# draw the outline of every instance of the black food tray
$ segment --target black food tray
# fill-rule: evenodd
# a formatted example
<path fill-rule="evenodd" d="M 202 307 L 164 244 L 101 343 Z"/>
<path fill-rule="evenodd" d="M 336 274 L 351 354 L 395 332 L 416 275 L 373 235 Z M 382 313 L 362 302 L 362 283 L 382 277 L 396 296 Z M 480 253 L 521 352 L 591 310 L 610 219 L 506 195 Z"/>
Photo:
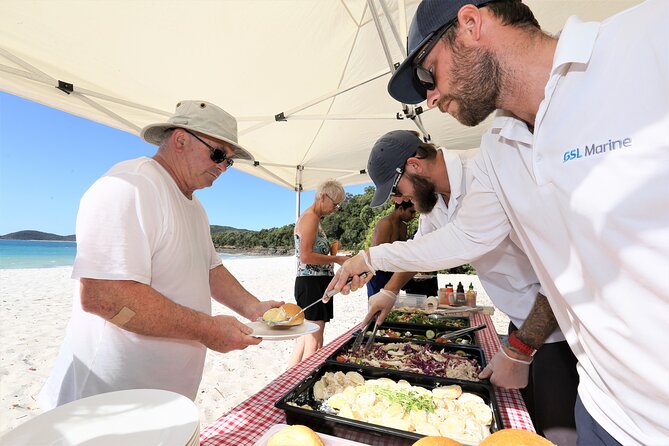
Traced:
<path fill-rule="evenodd" d="M 481 348 L 469 346 L 463 346 L 423 341 L 413 341 L 401 340 L 390 338 L 375 338 L 374 343 L 380 343 L 384 344 L 395 343 L 401 344 L 406 343 L 411 343 L 429 346 L 432 351 L 445 351 L 449 353 L 459 351 L 464 352 L 468 358 L 475 359 L 479 366 L 481 372 L 486 365 L 485 356 Z M 348 362 L 341 362 L 337 360 L 338 356 L 348 351 L 352 346 L 355 341 L 355 337 L 352 337 L 331 355 L 325 361 L 332 362 L 352 368 L 366 368 L 386 370 L 400 371 L 392 368 L 376 367 L 371 365 Z M 465 380 L 457 378 L 446 378 L 459 382 L 482 382 L 480 381 Z M 406 374 L 420 376 L 426 374 L 415 372 L 401 371 Z M 361 349 L 366 345 L 367 337 L 363 341 Z M 439 375 L 429 375 L 433 377 Z"/>
<path fill-rule="evenodd" d="M 375 338 L 383 338 L 394 339 L 398 341 L 421 341 L 436 342 L 436 339 L 427 339 L 426 332 L 430 330 L 436 333 L 459 330 L 455 328 L 448 330 L 437 330 L 433 327 L 422 326 L 422 328 L 408 329 L 391 327 L 383 323 L 378 328 L 379 332 L 378 331 Z M 465 340 L 469 344 L 461 344 L 457 342 L 451 342 L 441 344 L 443 345 L 477 346 L 476 332 L 472 333 L 467 333 L 450 340 L 453 341 Z M 402 337 L 392 337 L 380 334 L 380 330 L 392 330 L 400 333 Z M 411 336 L 406 337 L 404 336 L 406 332 L 410 332 Z M 353 335 L 357 335 L 360 330 L 358 329 Z M 413 337 L 418 335 L 418 338 Z"/>
<path fill-rule="evenodd" d="M 405 322 L 398 322 L 389 320 L 387 316 L 383 324 L 389 327 L 394 327 L 407 330 L 416 329 L 431 329 L 435 331 L 452 331 L 470 327 L 470 321 L 469 317 L 457 316 L 441 316 L 437 319 L 428 318 L 429 323 Z"/>
<path fill-rule="evenodd" d="M 410 374 L 386 369 L 364 368 L 352 368 L 336 363 L 326 362 L 317 368 L 275 403 L 275 407 L 285 411 L 287 424 L 301 424 L 306 425 L 319 432 L 376 446 L 409 446 L 424 436 L 420 434 L 355 420 L 316 410 L 321 404 L 313 398 L 312 387 L 327 372 L 342 372 L 357 371 L 366 379 L 378 379 L 383 377 L 398 380 L 403 379 L 412 384 L 430 389 L 455 384 L 460 385 L 463 391 L 479 395 L 492 410 L 493 420 L 491 424 L 491 432 L 503 429 L 500 413 L 492 386 L 488 384 L 453 380 L 431 376 Z M 310 405 L 314 410 L 296 406 Z"/>

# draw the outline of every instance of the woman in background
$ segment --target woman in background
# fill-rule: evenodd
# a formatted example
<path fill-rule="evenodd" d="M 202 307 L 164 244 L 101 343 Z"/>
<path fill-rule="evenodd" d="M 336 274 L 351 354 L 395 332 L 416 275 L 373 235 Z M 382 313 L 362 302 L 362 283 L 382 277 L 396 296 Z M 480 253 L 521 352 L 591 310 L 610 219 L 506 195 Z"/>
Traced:
<path fill-rule="evenodd" d="M 295 283 L 295 297 L 298 305 L 303 308 L 317 300 L 321 299 L 329 283 L 334 275 L 334 262 L 341 264 L 350 257 L 333 255 L 330 244 L 320 224 L 320 219 L 338 210 L 345 197 L 345 193 L 341 184 L 336 181 L 326 181 L 317 188 L 314 203 L 301 215 L 296 224 L 294 232 L 295 240 L 295 254 L 297 258 L 297 275 Z M 320 303 L 306 310 L 305 319 L 318 325 L 319 329 L 315 332 L 298 338 L 295 348 L 289 362 L 289 368 L 310 356 L 323 346 L 324 325 L 333 317 L 333 302 L 331 298 L 328 303 Z"/>

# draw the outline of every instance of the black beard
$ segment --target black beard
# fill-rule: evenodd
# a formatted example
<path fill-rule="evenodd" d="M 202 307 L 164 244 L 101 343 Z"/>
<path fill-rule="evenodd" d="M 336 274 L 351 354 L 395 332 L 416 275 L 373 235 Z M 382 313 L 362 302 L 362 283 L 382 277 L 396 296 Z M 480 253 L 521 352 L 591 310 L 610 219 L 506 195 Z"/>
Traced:
<path fill-rule="evenodd" d="M 411 182 L 414 188 L 412 200 L 414 203 L 416 210 L 421 213 L 428 213 L 432 211 L 438 200 L 434 185 L 422 177 L 413 174 L 407 173 L 406 176 Z"/>
<path fill-rule="evenodd" d="M 446 97 L 445 103 L 450 99 L 455 99 L 460 108 L 454 116 L 459 122 L 467 126 L 476 126 L 496 110 L 501 84 L 502 71 L 499 62 L 491 52 L 480 48 L 469 49 L 457 41 L 452 45 L 453 57 L 453 63 L 451 71 L 451 78 L 454 84 L 452 93 Z"/>

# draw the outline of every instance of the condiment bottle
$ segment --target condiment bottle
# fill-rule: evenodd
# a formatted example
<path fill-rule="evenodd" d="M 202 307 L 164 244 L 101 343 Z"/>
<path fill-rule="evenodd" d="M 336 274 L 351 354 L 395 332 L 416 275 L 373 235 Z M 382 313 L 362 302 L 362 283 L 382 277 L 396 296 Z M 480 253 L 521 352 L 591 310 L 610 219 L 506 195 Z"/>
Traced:
<path fill-rule="evenodd" d="M 467 305 L 470 307 L 475 307 L 476 305 L 476 298 L 477 294 L 475 290 L 474 289 L 473 285 L 470 281 L 470 284 L 466 293 L 466 297 Z"/>
<path fill-rule="evenodd" d="M 461 306 L 466 305 L 466 299 L 464 287 L 460 281 L 457 286 L 455 296 L 456 296 L 456 300 L 455 305 L 457 306 Z"/>
<path fill-rule="evenodd" d="M 454 293 L 453 286 L 450 282 L 445 285 L 445 297 L 446 295 L 447 304 L 452 305 L 456 304 L 455 303 L 455 298 Z"/>

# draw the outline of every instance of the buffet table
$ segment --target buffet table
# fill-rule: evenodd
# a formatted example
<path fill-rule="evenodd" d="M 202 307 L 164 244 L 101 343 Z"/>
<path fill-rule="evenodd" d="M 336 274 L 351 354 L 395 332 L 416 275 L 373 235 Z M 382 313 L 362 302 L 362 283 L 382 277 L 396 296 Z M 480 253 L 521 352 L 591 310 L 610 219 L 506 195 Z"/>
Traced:
<path fill-rule="evenodd" d="M 358 327 L 356 326 L 326 345 L 315 354 L 285 372 L 257 393 L 231 410 L 202 431 L 200 438 L 201 445 L 208 446 L 239 445 L 252 445 L 273 425 L 287 422 L 283 411 L 275 408 L 274 404 L 284 395 L 322 363 L 331 354 L 349 339 Z M 519 391 L 495 388 L 496 395 L 504 426 L 508 428 L 516 428 L 535 431 Z M 477 340 L 489 361 L 499 348 L 500 343 L 490 316 L 480 313 L 476 313 L 471 316 L 471 325 L 486 324 L 487 328 L 477 332 Z"/>

